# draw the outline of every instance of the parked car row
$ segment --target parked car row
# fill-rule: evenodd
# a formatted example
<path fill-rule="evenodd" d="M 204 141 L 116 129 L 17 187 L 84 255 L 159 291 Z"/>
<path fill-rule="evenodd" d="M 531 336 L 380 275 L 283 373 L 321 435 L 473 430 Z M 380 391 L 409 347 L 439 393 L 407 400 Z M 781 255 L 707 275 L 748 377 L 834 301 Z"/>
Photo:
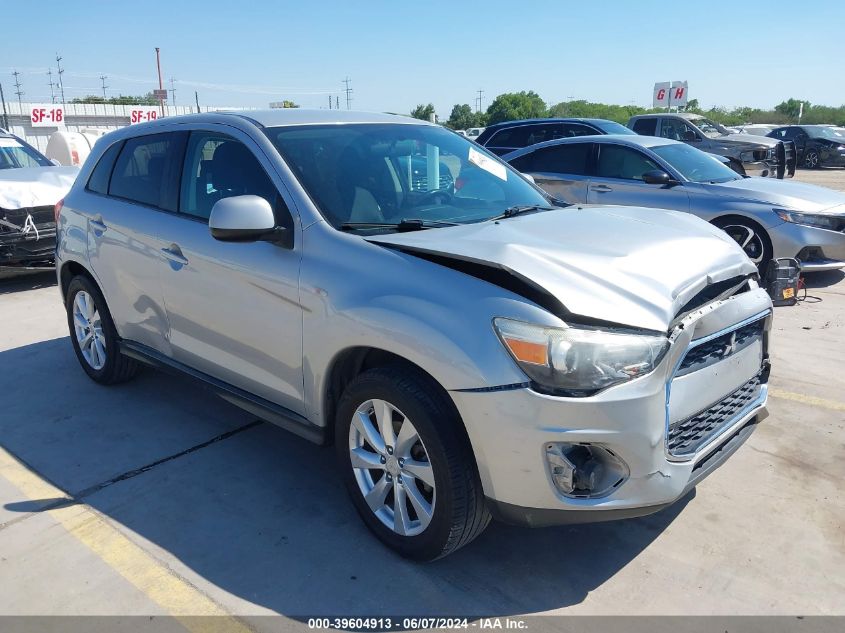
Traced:
<path fill-rule="evenodd" d="M 652 513 L 679 499 L 733 454 L 766 415 L 772 304 L 747 253 L 728 234 L 689 213 L 612 204 L 572 205 L 554 199 L 493 153 L 441 127 L 411 118 L 337 111 L 273 110 L 192 115 L 136 125 L 109 134 L 98 141 L 67 196 L 58 205 L 57 275 L 74 351 L 84 372 L 97 383 L 114 384 L 131 379 L 144 364 L 188 375 L 232 402 L 316 443 L 334 443 L 338 467 L 317 474 L 340 479 L 366 526 L 386 545 L 413 559 L 429 560 L 452 553 L 478 536 L 493 518 L 528 526 L 616 519 Z M 613 177 L 630 174 L 627 156 L 602 155 L 597 147 L 627 147 L 624 140 L 646 137 L 613 135 L 551 141 L 581 151 L 588 176 L 598 163 Z M 680 197 L 696 166 L 681 173 L 661 158 L 648 178 Z M 698 162 L 702 154 L 680 143 L 657 141 Z M 711 180 L 739 178 L 710 158 Z"/>

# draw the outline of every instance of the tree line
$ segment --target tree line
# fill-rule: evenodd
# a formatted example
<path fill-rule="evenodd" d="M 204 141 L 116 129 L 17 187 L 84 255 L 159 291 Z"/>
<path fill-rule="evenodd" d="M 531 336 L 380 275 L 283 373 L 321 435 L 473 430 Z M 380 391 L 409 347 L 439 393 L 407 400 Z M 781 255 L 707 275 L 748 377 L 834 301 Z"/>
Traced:
<path fill-rule="evenodd" d="M 505 121 L 532 118 L 569 117 L 606 119 L 626 124 L 630 117 L 642 114 L 662 112 L 663 108 L 645 108 L 634 105 L 622 105 L 598 103 L 581 100 L 566 101 L 548 106 L 538 94 L 532 91 L 523 91 L 515 93 L 505 93 L 496 97 L 485 111 L 475 111 L 467 104 L 455 104 L 445 125 L 453 129 L 467 129 L 473 127 L 482 127 Z M 786 124 L 797 123 L 802 101 L 803 105 L 802 124 L 828 124 L 845 125 L 845 105 L 837 107 L 812 104 L 806 100 L 790 98 L 769 109 L 742 107 L 731 109 L 715 107 L 706 110 L 701 108 L 697 99 L 691 99 L 683 110 L 703 115 L 725 125 L 738 125 L 756 123 Z M 436 111 L 432 103 L 419 105 L 410 112 L 412 117 L 429 120 Z"/>

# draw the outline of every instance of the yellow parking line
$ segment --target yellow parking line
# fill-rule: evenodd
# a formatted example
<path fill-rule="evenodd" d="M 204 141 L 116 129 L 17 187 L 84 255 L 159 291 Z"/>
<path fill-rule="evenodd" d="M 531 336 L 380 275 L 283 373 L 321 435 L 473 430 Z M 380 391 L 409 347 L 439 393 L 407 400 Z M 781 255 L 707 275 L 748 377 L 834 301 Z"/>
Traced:
<path fill-rule="evenodd" d="M 768 394 L 774 397 L 798 402 L 812 406 L 838 411 L 845 411 L 845 403 L 792 392 L 778 389 L 770 389 Z"/>
<path fill-rule="evenodd" d="M 103 561 L 168 613 L 176 617 L 189 631 L 246 633 L 252 630 L 232 616 L 214 601 L 153 557 L 125 536 L 99 513 L 83 503 L 71 504 L 49 510 L 48 514 Z M 63 492 L 37 475 L 0 446 L 0 475 L 31 500 L 69 498 Z M 213 617 L 195 617 L 191 616 L 217 616 Z"/>

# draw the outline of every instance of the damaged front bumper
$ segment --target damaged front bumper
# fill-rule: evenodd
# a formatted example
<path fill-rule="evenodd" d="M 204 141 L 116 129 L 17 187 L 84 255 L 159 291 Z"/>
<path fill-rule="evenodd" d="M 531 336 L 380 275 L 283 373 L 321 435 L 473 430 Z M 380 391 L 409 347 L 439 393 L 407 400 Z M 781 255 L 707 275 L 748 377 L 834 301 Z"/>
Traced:
<path fill-rule="evenodd" d="M 48 267 L 54 264 L 56 243 L 56 226 L 54 220 L 52 207 L 10 210 L 0 209 L 0 267 Z"/>
<path fill-rule="evenodd" d="M 600 521 L 638 516 L 655 512 L 683 497 L 693 487 L 728 458 L 766 415 L 769 364 L 767 351 L 771 314 L 770 304 L 764 290 L 756 289 L 703 309 L 685 319 L 673 334 L 671 350 L 658 369 L 646 376 L 586 398 L 564 398 L 541 394 L 524 387 L 492 392 L 450 392 L 462 416 L 475 452 L 484 491 L 493 514 L 506 522 L 537 527 L 549 525 Z M 568 493 L 561 490 L 559 460 L 560 449 L 592 452 L 600 465 L 589 474 L 598 494 L 592 495 L 583 489 Z"/>

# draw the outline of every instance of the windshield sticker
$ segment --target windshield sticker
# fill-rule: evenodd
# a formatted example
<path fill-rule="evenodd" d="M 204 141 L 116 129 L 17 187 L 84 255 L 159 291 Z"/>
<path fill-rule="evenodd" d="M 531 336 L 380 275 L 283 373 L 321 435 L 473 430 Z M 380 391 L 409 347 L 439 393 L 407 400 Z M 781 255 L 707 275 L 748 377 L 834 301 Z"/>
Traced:
<path fill-rule="evenodd" d="M 16 139 L 10 138 L 0 138 L 0 147 L 8 147 L 19 148 L 23 146 Z"/>
<path fill-rule="evenodd" d="M 485 155 L 471 147 L 469 150 L 468 161 L 504 181 L 507 181 L 507 171 L 504 165 Z"/>

